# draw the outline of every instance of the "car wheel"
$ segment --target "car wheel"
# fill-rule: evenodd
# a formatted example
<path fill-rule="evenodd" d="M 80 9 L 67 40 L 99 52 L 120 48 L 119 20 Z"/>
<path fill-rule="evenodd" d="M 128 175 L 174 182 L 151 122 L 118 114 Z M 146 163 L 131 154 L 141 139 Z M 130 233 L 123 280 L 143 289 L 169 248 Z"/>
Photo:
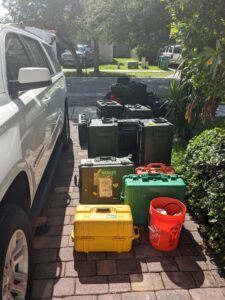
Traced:
<path fill-rule="evenodd" d="M 31 272 L 32 266 L 31 262 L 32 246 L 32 233 L 30 221 L 23 209 L 16 205 L 9 205 L 4 207 L 0 217 L 0 299 L 4 300 L 13 299 L 27 300 L 30 299 Z"/>
<path fill-rule="evenodd" d="M 70 142 L 70 128 L 69 117 L 68 110 L 68 106 L 66 103 L 65 110 L 64 123 L 62 133 L 63 150 L 65 150 L 65 151 L 69 148 Z"/>

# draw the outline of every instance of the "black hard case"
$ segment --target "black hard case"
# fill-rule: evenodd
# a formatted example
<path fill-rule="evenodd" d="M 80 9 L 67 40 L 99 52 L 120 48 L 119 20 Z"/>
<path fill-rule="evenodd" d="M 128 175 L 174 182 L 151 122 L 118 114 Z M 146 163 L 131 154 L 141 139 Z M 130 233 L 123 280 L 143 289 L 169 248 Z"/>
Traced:
<path fill-rule="evenodd" d="M 100 119 L 92 119 L 88 124 L 88 156 L 89 158 L 93 158 L 101 156 L 113 156 L 117 157 L 118 155 L 118 123 L 117 119 L 111 118 L 109 119 L 104 118 Z"/>
<path fill-rule="evenodd" d="M 125 105 L 124 110 L 124 118 L 127 119 L 132 119 L 136 118 L 141 119 L 148 119 L 153 118 L 153 113 L 151 108 L 149 107 L 148 107 L 138 104 L 134 105 Z"/>
<path fill-rule="evenodd" d="M 100 118 L 114 118 L 121 119 L 123 115 L 123 105 L 120 104 L 115 101 L 109 100 L 98 100 L 96 104 L 97 108 L 97 116 Z"/>
<path fill-rule="evenodd" d="M 88 131 L 87 127 L 88 123 L 88 119 L 86 115 L 84 114 L 79 114 L 78 119 L 78 128 L 79 138 L 80 144 L 86 144 L 88 141 Z"/>
<path fill-rule="evenodd" d="M 171 165 L 171 159 L 173 140 L 173 132 L 174 126 L 165 119 L 163 118 L 157 118 L 159 119 L 140 120 L 139 131 L 140 129 L 139 140 L 139 164 L 144 166 L 150 163 L 163 163 L 169 166 Z"/>

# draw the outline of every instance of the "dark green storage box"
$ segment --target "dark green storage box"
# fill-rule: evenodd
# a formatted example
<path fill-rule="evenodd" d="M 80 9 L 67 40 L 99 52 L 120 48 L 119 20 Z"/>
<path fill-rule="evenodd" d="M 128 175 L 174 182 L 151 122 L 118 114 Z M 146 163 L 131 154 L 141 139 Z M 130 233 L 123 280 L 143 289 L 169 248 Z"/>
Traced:
<path fill-rule="evenodd" d="M 96 104 L 97 109 L 96 111 L 98 118 L 114 118 L 121 119 L 123 115 L 123 111 L 124 109 L 123 105 L 120 104 L 115 101 L 107 100 L 98 100 Z"/>
<path fill-rule="evenodd" d="M 124 176 L 123 181 L 121 197 L 121 201 L 123 204 L 127 204 L 131 206 L 132 214 L 133 214 L 134 224 L 139 225 L 144 224 L 148 224 L 149 212 L 150 201 L 155 198 L 160 196 L 169 197 L 175 198 L 181 201 L 184 201 L 186 185 L 181 177 L 177 175 L 173 175 L 157 174 L 155 175 L 145 174 L 143 175 L 132 175 Z"/>
<path fill-rule="evenodd" d="M 89 122 L 88 127 L 88 156 L 89 158 L 93 158 L 101 156 L 113 156 L 117 157 L 118 155 L 118 123 L 116 119 L 113 118 L 109 119 L 103 118 L 101 119 L 93 119 Z"/>
<path fill-rule="evenodd" d="M 134 105 L 125 105 L 124 110 L 124 118 L 127 119 L 136 119 L 134 118 L 143 119 L 148 119 L 153 118 L 153 113 L 151 109 L 151 108 L 138 104 Z"/>
<path fill-rule="evenodd" d="M 102 157 L 92 159 L 85 159 L 81 160 L 81 164 L 79 168 L 80 176 L 80 203 L 85 204 L 115 204 L 120 203 L 120 194 L 122 190 L 122 178 L 126 175 L 134 173 L 134 165 L 128 158 Z"/>
<path fill-rule="evenodd" d="M 157 118 L 159 119 L 140 120 L 140 125 L 139 130 L 140 128 L 139 155 L 139 165 L 144 166 L 150 163 L 163 163 L 168 166 L 172 165 L 171 164 L 171 159 L 173 140 L 173 132 L 174 126 L 165 119 L 163 118 Z"/>

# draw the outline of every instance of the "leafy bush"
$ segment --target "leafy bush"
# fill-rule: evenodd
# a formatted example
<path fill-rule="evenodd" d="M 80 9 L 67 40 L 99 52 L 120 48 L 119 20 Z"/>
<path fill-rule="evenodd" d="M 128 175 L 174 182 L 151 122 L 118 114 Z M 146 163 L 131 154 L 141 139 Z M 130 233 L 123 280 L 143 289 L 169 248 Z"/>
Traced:
<path fill-rule="evenodd" d="M 157 45 L 153 44 L 143 44 L 138 46 L 134 49 L 133 50 L 135 54 L 138 58 L 140 61 L 142 57 L 146 57 L 146 60 L 151 64 L 155 65 L 156 64 L 158 49 L 161 48 Z"/>
<path fill-rule="evenodd" d="M 196 127 L 200 121 L 199 116 L 199 112 L 201 109 L 201 103 L 196 104 L 195 107 L 192 108 L 191 117 L 187 117 L 187 108 L 192 98 L 194 92 L 191 84 L 185 83 L 179 83 L 175 80 L 170 82 L 169 92 L 164 98 L 166 109 L 166 117 L 170 122 L 174 124 L 175 128 L 175 132 L 179 138 L 185 140 L 189 140 L 193 134 Z"/>
<path fill-rule="evenodd" d="M 206 226 L 209 239 L 212 246 L 217 252 L 223 256 L 223 260 L 225 264 L 225 129 L 216 128 L 212 130 L 207 130 L 189 142 L 184 161 L 184 174 L 188 184 L 188 202 L 192 211 L 196 218 Z"/>

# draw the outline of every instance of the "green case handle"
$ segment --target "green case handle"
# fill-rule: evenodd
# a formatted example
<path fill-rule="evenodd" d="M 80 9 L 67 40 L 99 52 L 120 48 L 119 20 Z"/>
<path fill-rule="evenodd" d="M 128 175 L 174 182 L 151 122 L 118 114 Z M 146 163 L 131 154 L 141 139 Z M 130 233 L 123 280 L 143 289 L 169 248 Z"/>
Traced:
<path fill-rule="evenodd" d="M 167 181 L 169 177 L 168 175 L 164 174 L 146 174 L 142 175 L 142 181 L 146 182 L 147 181 L 157 179 L 155 180 L 160 180 Z"/>

